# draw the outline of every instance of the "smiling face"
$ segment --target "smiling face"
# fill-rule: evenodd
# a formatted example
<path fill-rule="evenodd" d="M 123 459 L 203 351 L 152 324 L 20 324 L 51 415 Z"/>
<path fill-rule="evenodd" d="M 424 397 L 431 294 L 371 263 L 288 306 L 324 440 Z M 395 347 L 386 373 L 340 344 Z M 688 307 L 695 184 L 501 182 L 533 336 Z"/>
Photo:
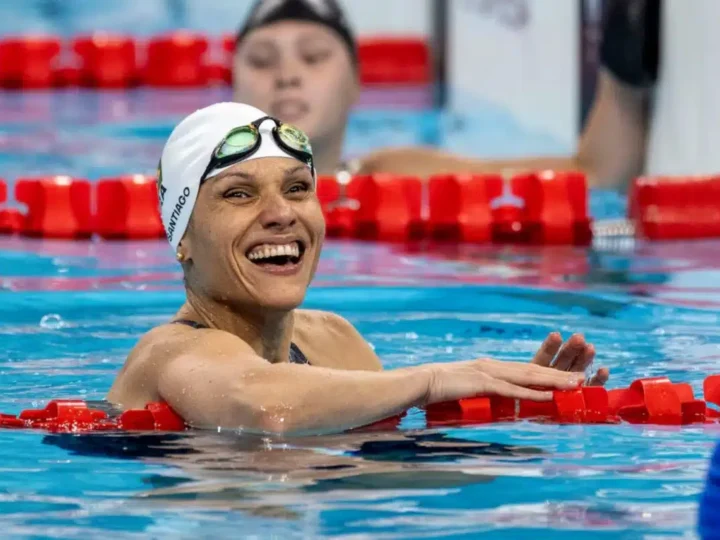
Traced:
<path fill-rule="evenodd" d="M 181 243 L 187 259 L 185 266 L 187 284 L 194 293 L 231 306 L 286 311 L 296 308 L 301 304 L 317 267 L 325 232 L 325 221 L 315 192 L 312 174 L 306 166 L 294 159 L 273 157 L 257 159 L 236 164 L 201 185 L 188 230 Z"/>
<path fill-rule="evenodd" d="M 253 30 L 241 43 L 235 56 L 233 75 L 236 101 L 253 105 L 286 122 L 296 125 L 308 134 L 315 146 L 332 137 L 342 137 L 351 107 L 357 98 L 359 90 L 354 64 L 347 46 L 333 31 L 320 24 L 308 22 L 282 21 Z"/>

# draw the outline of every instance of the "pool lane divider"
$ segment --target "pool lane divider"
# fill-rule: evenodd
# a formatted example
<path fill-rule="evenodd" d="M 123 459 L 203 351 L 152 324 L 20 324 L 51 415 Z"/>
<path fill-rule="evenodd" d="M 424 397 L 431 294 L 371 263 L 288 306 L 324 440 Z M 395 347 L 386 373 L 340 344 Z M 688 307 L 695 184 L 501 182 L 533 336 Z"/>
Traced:
<path fill-rule="evenodd" d="M 673 383 L 666 377 L 637 379 L 627 388 L 608 390 L 602 387 L 579 387 L 574 390 L 554 391 L 552 401 L 538 402 L 498 397 L 477 397 L 430 405 L 426 409 L 427 427 L 462 426 L 500 422 L 529 421 L 558 424 L 613 424 L 688 425 L 720 423 L 720 412 L 707 404 L 720 405 L 720 375 L 711 375 L 704 380 L 703 389 L 705 400 L 696 399 L 691 386 L 686 383 Z M 44 409 L 27 409 L 18 415 L 0 414 L 0 428 L 15 429 L 37 429 L 53 432 L 140 431 L 183 431 L 189 428 L 184 420 L 168 404 L 161 402 L 150 403 L 143 409 L 128 410 L 112 419 L 103 411 L 91 409 L 84 400 L 51 400 Z M 401 414 L 357 429 L 364 431 L 391 430 L 398 427 L 402 419 Z"/>
<path fill-rule="evenodd" d="M 588 214 L 588 188 L 585 176 L 580 172 L 547 170 L 518 174 L 508 179 L 492 174 L 468 174 L 436 175 L 422 181 L 419 177 L 388 174 L 360 175 L 346 179 L 326 176 L 318 178 L 317 192 L 326 220 L 328 237 L 385 242 L 407 242 L 430 241 L 439 243 L 589 245 L 593 242 L 593 223 Z M 20 178 L 15 182 L 14 199 L 28 208 L 24 214 L 16 208 L 1 208 L 2 201 L 8 199 L 5 184 L 0 180 L 0 233 L 48 238 L 81 239 L 96 235 L 104 239 L 129 239 L 160 238 L 164 236 L 157 199 L 158 186 L 156 177 L 136 174 L 90 181 L 66 176 Z M 635 237 L 648 240 L 673 240 L 720 237 L 720 176 L 673 178 L 637 178 L 629 192 L 628 217 L 634 227 Z"/>
<path fill-rule="evenodd" d="M 177 31 L 144 39 L 120 34 L 99 32 L 67 39 L 49 35 L 7 37 L 0 40 L 0 88 L 23 90 L 78 87 L 108 89 L 122 89 L 142 86 L 158 88 L 199 88 L 215 86 L 230 86 L 232 79 L 232 67 L 235 48 L 235 37 L 231 35 L 211 36 L 189 31 Z M 360 37 L 358 44 L 359 74 L 361 83 L 365 85 L 385 85 L 389 84 L 426 85 L 432 82 L 433 70 L 429 44 L 424 37 L 378 37 Z"/>

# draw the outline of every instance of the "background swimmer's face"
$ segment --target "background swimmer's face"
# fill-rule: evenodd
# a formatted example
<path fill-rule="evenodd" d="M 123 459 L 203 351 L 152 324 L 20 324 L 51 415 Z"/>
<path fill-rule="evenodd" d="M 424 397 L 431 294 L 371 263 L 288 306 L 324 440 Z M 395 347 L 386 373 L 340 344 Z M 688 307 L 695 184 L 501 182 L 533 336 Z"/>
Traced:
<path fill-rule="evenodd" d="M 298 161 L 290 158 L 262 158 L 238 164 L 205 182 L 200 190 L 187 233 L 183 240 L 183 247 L 189 262 L 185 266 L 188 285 L 195 294 L 212 298 L 217 302 L 250 309 L 260 308 L 283 311 L 293 309 L 301 304 L 317 267 L 325 232 L 325 223 L 309 169 Z"/>
<path fill-rule="evenodd" d="M 359 87 L 354 65 L 347 46 L 333 31 L 318 23 L 283 21 L 253 30 L 242 42 L 235 56 L 233 76 L 236 100 L 256 107 L 288 123 L 296 125 L 309 135 L 315 146 L 321 146 L 324 141 L 343 136 L 349 112 L 358 95 Z"/>

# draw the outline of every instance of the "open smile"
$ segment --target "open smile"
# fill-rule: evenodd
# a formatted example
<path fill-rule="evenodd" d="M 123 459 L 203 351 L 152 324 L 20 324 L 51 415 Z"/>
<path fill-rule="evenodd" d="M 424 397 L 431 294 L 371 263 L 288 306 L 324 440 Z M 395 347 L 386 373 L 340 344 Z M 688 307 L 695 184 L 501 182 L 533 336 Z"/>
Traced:
<path fill-rule="evenodd" d="M 278 275 L 288 275 L 293 274 L 298 271 L 302 264 L 304 255 L 306 248 L 304 243 L 300 240 L 281 244 L 265 243 L 256 245 L 246 252 L 246 256 L 253 264 L 266 272 Z"/>

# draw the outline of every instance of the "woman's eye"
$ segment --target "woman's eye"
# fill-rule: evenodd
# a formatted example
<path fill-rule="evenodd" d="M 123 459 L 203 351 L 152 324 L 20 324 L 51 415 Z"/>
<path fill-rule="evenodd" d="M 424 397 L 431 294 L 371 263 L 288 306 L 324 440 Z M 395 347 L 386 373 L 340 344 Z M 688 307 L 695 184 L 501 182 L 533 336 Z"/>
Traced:
<path fill-rule="evenodd" d="M 266 69 L 272 66 L 272 60 L 268 58 L 254 57 L 249 57 L 248 62 L 253 68 L 258 69 Z"/>
<path fill-rule="evenodd" d="M 304 182 L 300 182 L 302 183 L 297 183 L 292 185 L 288 190 L 289 193 L 303 193 L 309 191 L 310 187 L 309 183 Z"/>
<path fill-rule="evenodd" d="M 224 194 L 225 199 L 226 198 L 250 198 L 250 194 L 244 191 L 238 190 L 230 190 Z"/>
<path fill-rule="evenodd" d="M 304 57 L 305 62 L 309 64 L 316 64 L 325 61 L 329 57 L 330 53 L 325 51 L 305 54 Z"/>

